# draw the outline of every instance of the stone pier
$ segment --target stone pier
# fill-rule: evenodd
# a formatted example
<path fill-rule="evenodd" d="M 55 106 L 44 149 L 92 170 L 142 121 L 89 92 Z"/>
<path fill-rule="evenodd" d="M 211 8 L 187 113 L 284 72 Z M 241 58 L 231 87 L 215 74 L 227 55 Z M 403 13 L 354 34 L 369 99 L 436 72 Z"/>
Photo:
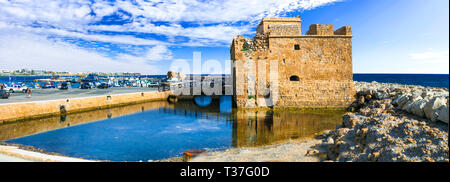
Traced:
<path fill-rule="evenodd" d="M 112 107 L 131 104 L 135 103 L 139 103 L 157 100 L 165 100 L 173 93 L 170 91 L 161 92 L 155 91 L 150 92 L 143 92 L 120 94 L 86 97 L 51 100 L 13 103 L 0 104 L 0 124 L 7 122 L 35 118 L 65 114 Z"/>

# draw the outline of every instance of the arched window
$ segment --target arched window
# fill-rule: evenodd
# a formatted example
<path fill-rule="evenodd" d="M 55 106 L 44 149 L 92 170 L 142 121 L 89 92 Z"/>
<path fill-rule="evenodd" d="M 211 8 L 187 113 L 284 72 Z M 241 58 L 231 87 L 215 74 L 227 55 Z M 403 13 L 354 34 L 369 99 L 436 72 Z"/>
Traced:
<path fill-rule="evenodd" d="M 294 75 L 290 77 L 290 81 L 299 81 L 300 80 L 298 76 Z"/>

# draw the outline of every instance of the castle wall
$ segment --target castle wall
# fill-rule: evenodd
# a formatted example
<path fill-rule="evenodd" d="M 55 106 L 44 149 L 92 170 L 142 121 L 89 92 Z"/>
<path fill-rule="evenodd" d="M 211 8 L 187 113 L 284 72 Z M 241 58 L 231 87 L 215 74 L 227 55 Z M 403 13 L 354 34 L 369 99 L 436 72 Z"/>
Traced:
<path fill-rule="evenodd" d="M 250 108 L 270 106 L 277 108 L 336 108 L 348 106 L 354 99 L 355 88 L 353 84 L 352 59 L 352 44 L 351 27 L 345 26 L 333 32 L 333 25 L 311 25 L 307 35 L 289 35 L 291 28 L 283 28 L 285 22 L 272 22 L 281 25 L 277 31 L 282 33 L 270 33 L 265 37 L 255 36 L 254 40 L 238 36 L 233 40 L 231 58 L 235 64 L 234 71 L 234 98 L 237 107 Z M 269 94 L 257 89 L 257 82 L 264 79 L 265 86 L 273 86 Z M 267 49 L 261 49 L 255 40 L 266 38 L 264 42 L 268 43 Z M 277 67 L 276 74 L 270 72 L 270 67 Z M 265 70 L 265 79 L 258 74 L 261 70 Z M 259 28 L 267 22 L 263 20 Z"/>
<path fill-rule="evenodd" d="M 269 38 L 271 54 L 269 59 L 280 60 L 278 65 L 279 81 L 279 98 L 276 106 L 283 107 L 316 107 L 320 108 L 337 107 L 344 107 L 350 104 L 353 100 L 354 91 L 352 69 L 352 46 L 351 37 L 326 37 L 303 36 L 293 38 L 289 37 Z M 290 81 L 290 76 L 297 76 L 300 81 Z M 294 50 L 294 45 L 299 45 L 300 50 Z"/>

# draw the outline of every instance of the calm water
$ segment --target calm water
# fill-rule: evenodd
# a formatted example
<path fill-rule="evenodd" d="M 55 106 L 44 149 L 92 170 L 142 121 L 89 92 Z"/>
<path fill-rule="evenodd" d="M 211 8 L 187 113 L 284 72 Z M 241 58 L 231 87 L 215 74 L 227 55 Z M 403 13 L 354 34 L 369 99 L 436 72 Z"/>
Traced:
<path fill-rule="evenodd" d="M 0 125 L 0 140 L 37 147 L 49 152 L 56 152 L 69 156 L 100 160 L 125 161 L 153 160 L 179 156 L 187 149 L 201 149 L 222 150 L 233 147 L 260 146 L 298 138 L 311 137 L 316 133 L 326 129 L 332 129 L 341 123 L 342 112 L 332 111 L 320 111 L 284 112 L 280 113 L 243 111 L 232 113 L 230 97 L 222 97 L 222 100 L 211 100 L 203 98 L 195 100 L 199 103 L 185 101 L 172 104 L 165 102 L 153 102 L 128 106 L 69 115 L 65 117 L 54 117 L 6 124 Z"/>

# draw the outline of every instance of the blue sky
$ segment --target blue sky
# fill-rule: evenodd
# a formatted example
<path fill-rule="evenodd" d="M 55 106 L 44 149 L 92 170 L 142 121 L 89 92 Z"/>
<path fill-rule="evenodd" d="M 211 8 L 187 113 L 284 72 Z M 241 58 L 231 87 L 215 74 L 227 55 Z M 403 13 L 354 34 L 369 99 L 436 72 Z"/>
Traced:
<path fill-rule="evenodd" d="M 215 60 L 223 64 L 229 57 L 229 46 L 234 35 L 242 34 L 247 37 L 252 37 L 261 18 L 269 16 L 302 16 L 302 33 L 306 32 L 310 24 L 333 24 L 335 29 L 345 25 L 352 26 L 353 36 L 353 72 L 361 73 L 449 73 L 449 5 L 447 0 L 288 0 L 240 1 L 236 0 L 220 1 L 185 0 L 153 1 L 135 0 L 131 1 L 93 0 L 65 1 L 0 0 L 0 70 L 4 69 L 9 70 L 22 68 L 77 72 L 139 72 L 147 74 L 165 74 L 173 63 L 191 63 L 194 51 L 201 52 L 202 61 Z"/>

